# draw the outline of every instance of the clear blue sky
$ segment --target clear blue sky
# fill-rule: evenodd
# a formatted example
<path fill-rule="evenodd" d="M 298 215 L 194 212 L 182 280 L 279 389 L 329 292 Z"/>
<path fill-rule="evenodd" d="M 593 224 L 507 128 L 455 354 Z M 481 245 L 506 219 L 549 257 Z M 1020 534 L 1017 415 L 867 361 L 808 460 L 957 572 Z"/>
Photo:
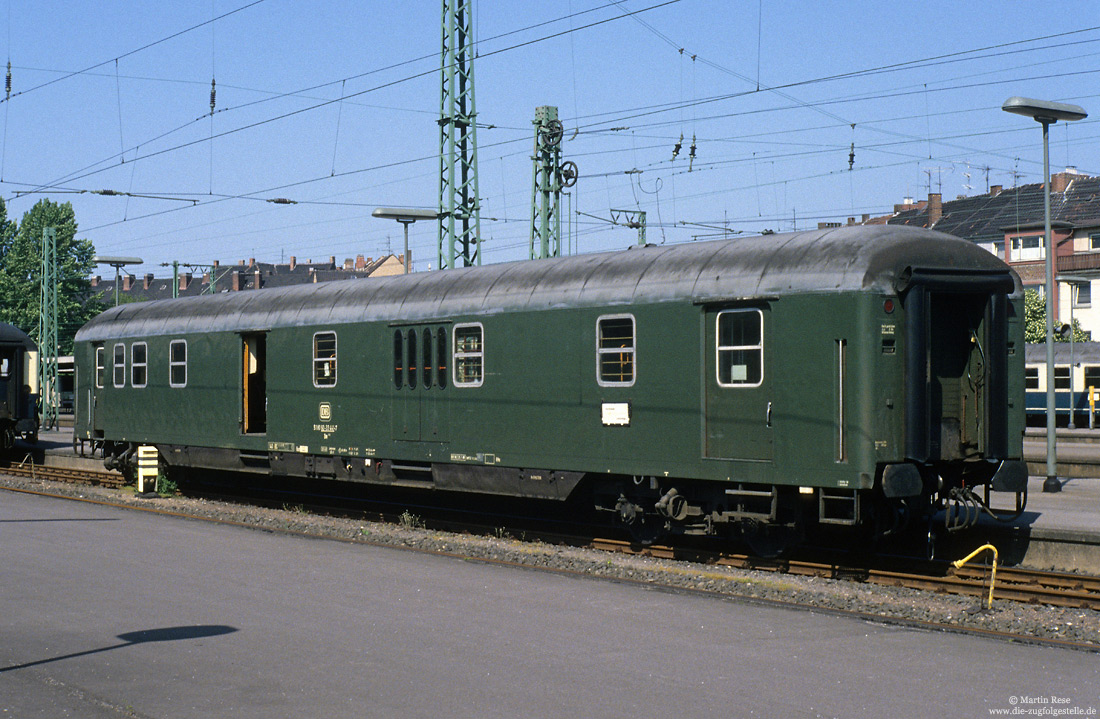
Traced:
<path fill-rule="evenodd" d="M 637 233 L 610 223 L 610 209 L 644 209 L 650 242 L 684 242 L 721 232 L 800 229 L 865 213 L 883 215 L 906 196 L 981 194 L 989 185 L 1039 182 L 1042 169 L 1040 125 L 999 110 L 1006 97 L 1021 95 L 1082 105 L 1092 117 L 1051 128 L 1051 167 L 1099 174 L 1100 7 L 1093 1 L 983 3 L 933 0 L 925 3 L 609 0 L 474 0 L 479 57 L 475 64 L 484 263 L 527 256 L 534 107 L 556 104 L 566 128 L 563 157 L 577 162 L 581 175 L 572 198 L 579 252 L 625 248 Z M 324 259 L 401 252 L 401 226 L 369 216 L 375 206 L 436 206 L 441 3 L 318 2 L 229 0 L 152 2 L 9 0 L 0 8 L 13 94 L 0 108 L 3 138 L 0 192 L 15 219 L 43 197 L 74 204 L 80 231 L 104 255 L 140 255 L 148 272 L 164 261 Z M 420 222 L 410 231 L 417 271 L 436 264 L 435 225 Z M 217 111 L 210 117 L 210 78 L 217 79 Z M 146 197 L 79 194 L 107 189 Z M 289 198 L 299 204 L 273 205 L 269 198 Z M 692 136 L 697 155 L 688 167 Z"/>

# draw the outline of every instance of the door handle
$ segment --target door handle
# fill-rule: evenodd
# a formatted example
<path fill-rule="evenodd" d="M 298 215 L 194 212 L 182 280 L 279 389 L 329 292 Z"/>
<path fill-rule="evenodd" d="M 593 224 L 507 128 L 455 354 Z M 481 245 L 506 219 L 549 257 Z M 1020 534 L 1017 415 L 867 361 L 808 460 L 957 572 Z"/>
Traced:
<path fill-rule="evenodd" d="M 770 428 L 772 425 L 772 403 L 770 400 L 767 404 L 766 413 L 766 426 Z"/>

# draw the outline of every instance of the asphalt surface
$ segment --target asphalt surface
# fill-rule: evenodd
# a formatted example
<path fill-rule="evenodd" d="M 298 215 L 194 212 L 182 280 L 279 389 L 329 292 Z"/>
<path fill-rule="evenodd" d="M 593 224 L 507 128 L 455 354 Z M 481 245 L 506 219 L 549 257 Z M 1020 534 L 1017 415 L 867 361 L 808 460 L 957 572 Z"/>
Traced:
<path fill-rule="evenodd" d="M 312 539 L 0 491 L 0 717 L 625 717 L 709 716 L 718 717 L 985 717 L 1026 697 L 1062 700 L 1085 711 L 1100 709 L 1100 659 L 1095 654 L 1009 644 L 981 638 L 887 626 L 859 620 L 396 550 Z"/>

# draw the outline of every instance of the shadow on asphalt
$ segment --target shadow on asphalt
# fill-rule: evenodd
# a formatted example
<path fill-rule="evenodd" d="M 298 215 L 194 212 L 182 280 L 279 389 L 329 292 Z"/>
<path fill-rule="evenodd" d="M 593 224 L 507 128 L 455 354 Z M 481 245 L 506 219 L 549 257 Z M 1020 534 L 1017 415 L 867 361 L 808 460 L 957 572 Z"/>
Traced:
<path fill-rule="evenodd" d="M 219 636 L 236 632 L 237 628 L 224 625 L 198 625 L 161 628 L 130 632 L 116 635 L 123 643 L 113 645 L 5 667 L 0 667 L 0 673 L 22 669 L 72 658 L 81 657 L 145 643 L 175 641 Z"/>

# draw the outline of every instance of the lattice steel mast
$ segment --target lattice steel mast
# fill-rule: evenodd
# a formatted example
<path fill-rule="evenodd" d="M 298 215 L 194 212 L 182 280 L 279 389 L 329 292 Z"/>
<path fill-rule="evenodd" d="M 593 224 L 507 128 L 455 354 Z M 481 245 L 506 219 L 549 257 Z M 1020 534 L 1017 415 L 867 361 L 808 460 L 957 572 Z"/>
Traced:
<path fill-rule="evenodd" d="M 535 112 L 535 133 L 533 161 L 532 214 L 529 248 L 531 259 L 561 256 L 561 228 L 560 205 L 562 187 L 571 187 L 577 180 L 577 165 L 571 161 L 561 162 L 562 123 L 558 119 L 558 108 L 553 106 L 539 106 Z"/>
<path fill-rule="evenodd" d="M 472 47 L 472 0 L 443 0 L 442 54 L 440 108 L 440 124 L 439 269 L 481 264 L 479 203 L 477 173 L 476 119 Z"/>
<path fill-rule="evenodd" d="M 60 392 L 58 374 L 58 320 L 56 242 L 56 228 L 47 227 L 43 229 L 41 272 L 40 311 L 38 328 L 39 362 L 38 372 L 41 403 L 40 418 L 40 428 L 45 429 L 52 429 L 57 423 L 60 400 Z"/>

